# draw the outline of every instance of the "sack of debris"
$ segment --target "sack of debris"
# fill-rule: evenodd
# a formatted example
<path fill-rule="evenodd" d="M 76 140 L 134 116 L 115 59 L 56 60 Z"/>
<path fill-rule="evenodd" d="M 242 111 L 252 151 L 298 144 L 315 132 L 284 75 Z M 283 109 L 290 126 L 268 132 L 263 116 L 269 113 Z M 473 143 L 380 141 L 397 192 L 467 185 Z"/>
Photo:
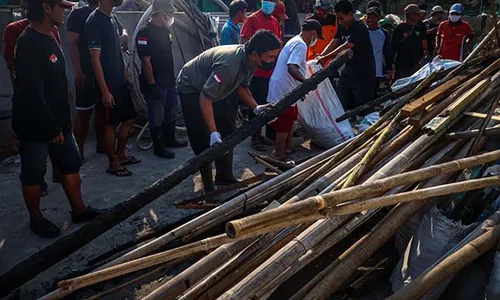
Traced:
<path fill-rule="evenodd" d="M 393 292 L 395 292 L 411 282 L 412 280 L 416 278 L 465 237 L 467 231 L 467 227 L 453 221 L 442 215 L 438 208 L 434 206 L 423 218 L 417 231 L 411 239 L 405 251 L 392 274 L 391 279 Z M 433 299 L 431 295 L 427 294 L 427 299 Z"/>
<path fill-rule="evenodd" d="M 304 101 L 298 101 L 299 121 L 306 132 L 307 136 L 317 145 L 324 148 L 330 148 L 355 136 L 351 125 L 348 120 L 337 123 L 335 119 L 344 114 L 344 110 L 338 97 L 329 80 L 325 80 L 319 84 L 317 89 L 307 94 Z M 306 77 L 308 78 L 321 69 L 321 66 L 309 60 L 306 69 Z"/>

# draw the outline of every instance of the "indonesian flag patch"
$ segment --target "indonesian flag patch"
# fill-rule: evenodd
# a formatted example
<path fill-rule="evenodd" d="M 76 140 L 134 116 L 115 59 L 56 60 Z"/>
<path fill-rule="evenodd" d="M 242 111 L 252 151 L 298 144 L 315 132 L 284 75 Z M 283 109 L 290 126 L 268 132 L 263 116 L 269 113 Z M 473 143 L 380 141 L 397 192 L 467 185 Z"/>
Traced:
<path fill-rule="evenodd" d="M 138 37 L 137 40 L 138 40 L 138 44 L 141 45 L 146 45 L 148 44 L 147 37 Z"/>
<path fill-rule="evenodd" d="M 221 77 L 219 76 L 221 75 L 216 74 L 215 73 L 214 78 L 218 83 L 222 83 L 223 81 Z"/>

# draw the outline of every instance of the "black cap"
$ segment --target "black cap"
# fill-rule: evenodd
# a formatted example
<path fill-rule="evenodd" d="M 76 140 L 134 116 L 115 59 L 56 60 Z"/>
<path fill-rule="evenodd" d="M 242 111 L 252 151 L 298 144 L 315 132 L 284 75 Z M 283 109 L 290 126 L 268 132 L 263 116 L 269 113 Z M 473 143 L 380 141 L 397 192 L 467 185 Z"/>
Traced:
<path fill-rule="evenodd" d="M 312 19 L 306 19 L 302 25 L 302 29 L 305 30 L 316 30 L 318 38 L 321 39 L 325 39 L 322 34 L 322 27 L 318 20 Z"/>
<path fill-rule="evenodd" d="M 381 16 L 381 12 L 379 8 L 377 7 L 370 7 L 366 12 L 367 15 L 372 13 L 373 14 L 377 14 L 375 15 Z"/>

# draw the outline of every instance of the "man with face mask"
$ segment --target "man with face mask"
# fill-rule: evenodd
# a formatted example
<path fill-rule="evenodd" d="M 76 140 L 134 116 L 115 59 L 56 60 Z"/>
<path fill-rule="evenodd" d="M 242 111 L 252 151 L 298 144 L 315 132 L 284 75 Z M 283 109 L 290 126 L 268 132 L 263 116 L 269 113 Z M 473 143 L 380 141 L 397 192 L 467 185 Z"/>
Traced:
<path fill-rule="evenodd" d="M 347 49 L 352 49 L 353 53 L 353 58 L 347 62 L 336 87 L 337 93 L 343 105 L 344 109 L 353 109 L 372 100 L 375 86 L 375 64 L 372 47 L 368 30 L 365 24 L 361 21 L 355 20 L 353 7 L 351 1 L 341 0 L 334 7 L 337 18 L 340 24 L 335 37 L 318 58 L 319 63 L 323 63 L 327 60 L 333 58 L 341 52 Z"/>
<path fill-rule="evenodd" d="M 317 43 L 318 39 L 323 39 L 321 25 L 317 20 L 311 19 L 307 19 L 304 23 L 300 34 L 289 40 L 285 45 L 279 55 L 276 66 L 270 81 L 267 102 L 274 103 L 280 101 L 283 96 L 291 91 L 305 80 L 306 68 L 306 57 L 308 45 L 313 46 Z M 292 153 L 293 126 L 298 114 L 297 106 L 293 105 L 280 115 L 271 125 L 276 132 L 276 137 L 274 154 L 279 160 L 284 160 L 288 154 Z"/>
<path fill-rule="evenodd" d="M 173 59 L 171 34 L 169 28 L 173 23 L 173 18 L 174 8 L 170 0 L 154 0 L 152 8 L 152 18 L 139 31 L 136 38 L 137 52 L 142 64 L 142 71 L 139 78 L 141 89 L 144 95 L 148 109 L 148 117 L 149 127 L 154 146 L 153 152 L 156 156 L 166 158 L 173 159 L 175 156 L 174 152 L 167 150 L 166 147 L 184 147 L 188 143 L 177 141 L 175 135 L 175 113 L 177 106 L 177 93 L 175 87 L 174 62 Z"/>
<path fill-rule="evenodd" d="M 124 32 L 123 27 L 116 17 L 112 12 L 113 8 L 122 4 L 123 0 L 99 0 L 98 7 L 88 17 L 85 28 L 88 39 L 88 45 L 93 72 L 99 91 L 101 100 L 97 104 L 103 106 L 105 127 L 104 136 L 109 163 L 106 172 L 119 177 L 133 175 L 125 166 L 140 163 L 138 159 L 132 156 L 126 156 L 125 152 L 128 135 L 133 125 L 133 121 L 136 115 L 131 96 L 125 81 L 125 68 L 122 53 L 120 35 Z M 118 135 L 118 142 L 115 147 L 115 128 L 121 123 Z"/>
<path fill-rule="evenodd" d="M 313 46 L 308 46 L 307 59 L 310 60 L 315 59 L 326 47 L 334 38 L 337 31 L 337 20 L 335 14 L 331 13 L 332 5 L 330 0 L 316 0 L 314 7 L 314 14 L 307 19 L 317 20 L 321 24 L 322 28 L 322 35 L 324 38 L 317 41 L 317 43 Z M 326 64 L 329 62 L 325 62 L 325 66 Z"/>
<path fill-rule="evenodd" d="M 275 9 L 276 4 L 276 0 L 263 0 L 261 9 L 248 17 L 243 24 L 241 31 L 241 43 L 243 44 L 247 42 L 257 31 L 262 29 L 271 31 L 282 41 L 282 31 L 277 19 L 272 15 Z M 273 71 L 273 65 L 265 65 L 265 69 L 259 69 L 255 72 L 254 77 L 250 86 L 250 89 L 255 100 L 259 104 L 266 104 L 269 85 L 269 80 Z M 252 134 L 251 142 L 252 148 L 258 151 L 265 151 L 266 149 L 265 145 L 272 145 L 272 141 L 269 140 L 261 135 L 261 130 L 259 129 Z"/>
<path fill-rule="evenodd" d="M 467 43 L 471 40 L 473 33 L 471 26 L 465 21 L 461 20 L 463 13 L 463 7 L 459 2 L 451 6 L 449 13 L 449 20 L 442 22 L 439 26 L 437 34 L 436 45 L 438 55 L 445 59 L 450 59 L 458 61 L 462 61 L 465 47 Z"/>
<path fill-rule="evenodd" d="M 437 5 L 432 8 L 431 13 L 431 17 L 423 22 L 426 26 L 427 34 L 427 39 L 429 52 L 431 55 L 435 54 L 435 48 L 437 32 L 439 24 L 446 19 L 446 12 L 441 6 Z"/>
<path fill-rule="evenodd" d="M 282 43 L 271 31 L 260 30 L 244 45 L 233 45 L 214 47 L 204 52 L 185 64 L 178 76 L 177 81 L 185 122 L 190 144 L 196 156 L 215 143 L 221 143 L 223 138 L 236 129 L 235 116 L 230 114 L 231 110 L 226 109 L 228 105 L 223 101 L 236 90 L 241 102 L 248 106 L 257 115 L 261 114 L 269 105 L 258 105 L 249 89 L 250 82 L 256 69 L 267 69 L 274 66 Z M 211 166 L 210 164 L 200 168 L 205 193 L 214 190 Z M 232 162 L 229 170 L 219 168 L 220 164 L 216 161 L 217 172 L 216 184 L 232 181 Z"/>

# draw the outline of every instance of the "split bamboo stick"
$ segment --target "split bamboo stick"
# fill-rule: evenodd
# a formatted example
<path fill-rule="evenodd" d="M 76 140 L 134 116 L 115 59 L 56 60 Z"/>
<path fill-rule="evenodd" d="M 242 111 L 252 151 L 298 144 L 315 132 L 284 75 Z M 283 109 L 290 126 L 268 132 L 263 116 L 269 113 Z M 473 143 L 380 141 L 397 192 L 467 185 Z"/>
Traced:
<path fill-rule="evenodd" d="M 446 133 L 446 138 L 450 140 L 461 139 L 465 139 L 469 138 L 476 137 L 479 135 L 479 129 L 475 129 L 471 130 L 467 130 L 465 131 L 454 132 L 447 134 Z M 484 132 L 484 136 L 491 137 L 493 137 L 500 136 L 500 127 L 498 124 L 497 126 L 491 127 L 486 128 Z"/>
<path fill-rule="evenodd" d="M 477 153 L 477 152 L 479 148 L 479 143 L 484 132 L 494 113 L 500 99 L 500 94 L 497 94 L 492 100 L 492 102 L 488 111 L 488 113 L 481 126 L 480 130 L 478 134 L 474 139 L 474 141 L 469 153 L 467 154 L 471 155 Z M 497 32 L 497 38 L 499 38 L 500 36 L 500 32 L 498 32 L 498 28 L 496 28 Z M 500 40 L 496 41 L 500 44 Z M 495 11 L 495 15 L 496 17 L 496 13 Z"/>
<path fill-rule="evenodd" d="M 489 250 L 496 246 L 500 237 L 500 225 L 498 225 L 487 232 L 473 240 L 435 266 L 434 268 L 422 274 L 410 283 L 395 293 L 386 299 L 390 300 L 394 300 L 419 299 L 435 286 L 438 284 L 454 275 L 464 267 Z"/>
<path fill-rule="evenodd" d="M 384 196 L 367 200 L 341 204 L 327 209 L 327 215 L 346 215 L 364 211 L 364 210 L 384 207 L 417 200 L 424 200 L 428 198 L 441 196 L 485 188 L 491 186 L 500 185 L 500 176 L 492 176 L 492 177 L 470 180 L 437 186 L 425 189 L 421 189 L 389 196 Z"/>
<path fill-rule="evenodd" d="M 284 206 L 227 223 L 226 230 L 228 236 L 233 237 L 242 236 L 251 232 L 253 227 L 262 227 L 264 222 L 270 226 L 284 216 L 288 217 L 292 215 L 298 218 L 310 214 L 317 215 L 319 211 L 327 207 L 331 207 L 346 201 L 368 196 L 383 192 L 400 185 L 405 185 L 416 182 L 439 175 L 445 174 L 472 167 L 493 161 L 500 158 L 500 150 L 483 154 L 417 170 L 408 172 L 393 176 L 373 182 L 368 182 L 361 185 L 329 193 L 319 196 L 312 197 L 294 204 Z M 294 223 L 292 218 L 290 225 Z"/>
<path fill-rule="evenodd" d="M 465 112 L 462 114 L 469 116 L 471 116 L 475 118 L 485 119 L 487 116 L 487 114 L 474 112 Z M 491 117 L 491 119 L 496 121 L 500 121 L 500 116 L 496 115 L 495 115 Z"/>

